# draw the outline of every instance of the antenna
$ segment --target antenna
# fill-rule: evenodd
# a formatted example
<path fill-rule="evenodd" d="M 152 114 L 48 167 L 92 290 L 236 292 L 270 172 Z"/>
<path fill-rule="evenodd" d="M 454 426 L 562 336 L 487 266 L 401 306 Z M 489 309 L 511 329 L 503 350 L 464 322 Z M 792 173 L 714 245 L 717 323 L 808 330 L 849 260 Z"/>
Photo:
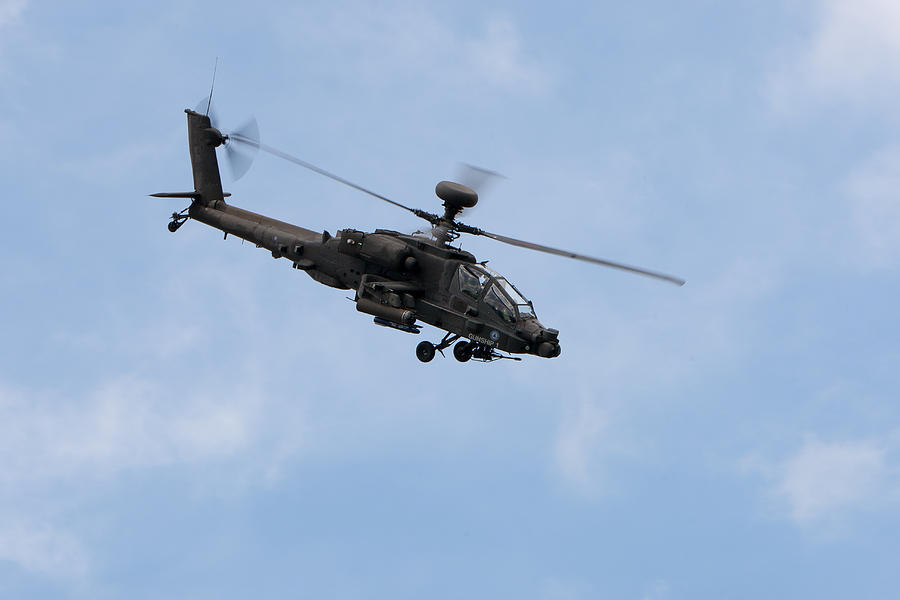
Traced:
<path fill-rule="evenodd" d="M 218 57 L 216 57 L 213 76 L 212 81 L 211 89 L 209 97 L 208 104 L 206 112 L 206 115 L 208 118 L 211 105 L 211 100 L 213 92 L 214 87 L 217 68 L 218 61 Z"/>

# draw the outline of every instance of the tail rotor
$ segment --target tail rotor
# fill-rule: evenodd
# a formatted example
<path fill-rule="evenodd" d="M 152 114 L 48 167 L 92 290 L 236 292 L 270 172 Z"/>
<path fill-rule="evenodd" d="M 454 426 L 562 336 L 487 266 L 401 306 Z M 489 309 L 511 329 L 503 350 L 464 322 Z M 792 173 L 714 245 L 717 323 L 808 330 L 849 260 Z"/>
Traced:
<path fill-rule="evenodd" d="M 259 127 L 256 119 L 252 116 L 238 128 L 227 132 L 221 127 L 213 104 L 209 96 L 202 98 L 194 111 L 208 116 L 212 127 L 222 132 L 222 136 L 224 140 L 225 155 L 232 175 L 232 180 L 236 181 L 245 175 L 252 165 L 258 153 L 260 145 Z"/>

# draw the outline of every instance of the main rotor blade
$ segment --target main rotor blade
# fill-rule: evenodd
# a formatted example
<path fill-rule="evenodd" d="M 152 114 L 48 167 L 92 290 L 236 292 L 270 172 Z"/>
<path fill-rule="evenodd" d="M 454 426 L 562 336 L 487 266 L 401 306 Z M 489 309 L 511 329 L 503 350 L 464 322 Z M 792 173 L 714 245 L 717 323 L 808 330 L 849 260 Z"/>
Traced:
<path fill-rule="evenodd" d="M 666 281 L 681 286 L 686 282 L 679 278 L 664 274 L 614 262 L 579 254 L 534 243 L 508 237 L 478 229 L 467 232 L 486 236 L 498 241 L 512 245 L 584 261 L 634 273 Z"/>
<path fill-rule="evenodd" d="M 421 211 L 411 208 L 352 182 L 287 153 L 244 136 L 240 134 L 232 134 L 231 139 L 247 144 L 253 145 L 266 152 L 280 158 L 298 165 L 369 195 L 406 210 L 420 217 Z"/>
<path fill-rule="evenodd" d="M 497 179 L 505 179 L 506 177 L 498 172 L 487 169 L 466 163 L 461 162 L 457 164 L 457 172 L 456 181 L 476 191 L 480 196 L 484 194 L 487 188 L 491 187 L 490 183 Z"/>

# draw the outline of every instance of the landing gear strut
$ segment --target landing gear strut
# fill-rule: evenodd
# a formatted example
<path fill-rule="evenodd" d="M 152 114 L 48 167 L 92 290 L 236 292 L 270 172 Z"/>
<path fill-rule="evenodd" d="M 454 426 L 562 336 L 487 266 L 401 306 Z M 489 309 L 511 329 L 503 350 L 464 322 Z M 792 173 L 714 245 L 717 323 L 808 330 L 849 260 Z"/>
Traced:
<path fill-rule="evenodd" d="M 457 334 L 448 333 L 437 345 L 433 344 L 427 341 L 420 342 L 416 347 L 416 355 L 419 360 L 423 362 L 430 362 L 434 357 L 436 352 L 440 352 L 443 356 L 443 350 L 450 346 L 450 345 L 461 337 Z"/>

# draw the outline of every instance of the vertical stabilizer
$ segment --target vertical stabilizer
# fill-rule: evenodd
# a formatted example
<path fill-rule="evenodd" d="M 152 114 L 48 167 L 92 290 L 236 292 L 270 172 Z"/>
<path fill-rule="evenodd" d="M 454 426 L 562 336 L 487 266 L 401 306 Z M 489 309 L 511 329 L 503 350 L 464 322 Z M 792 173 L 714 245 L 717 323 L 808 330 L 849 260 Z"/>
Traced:
<path fill-rule="evenodd" d="M 208 116 L 186 109 L 188 122 L 189 144 L 195 190 L 199 196 L 195 201 L 205 206 L 215 206 L 220 203 L 224 204 L 224 197 L 216 154 L 216 147 L 224 143 L 224 136 L 212 126 Z"/>

